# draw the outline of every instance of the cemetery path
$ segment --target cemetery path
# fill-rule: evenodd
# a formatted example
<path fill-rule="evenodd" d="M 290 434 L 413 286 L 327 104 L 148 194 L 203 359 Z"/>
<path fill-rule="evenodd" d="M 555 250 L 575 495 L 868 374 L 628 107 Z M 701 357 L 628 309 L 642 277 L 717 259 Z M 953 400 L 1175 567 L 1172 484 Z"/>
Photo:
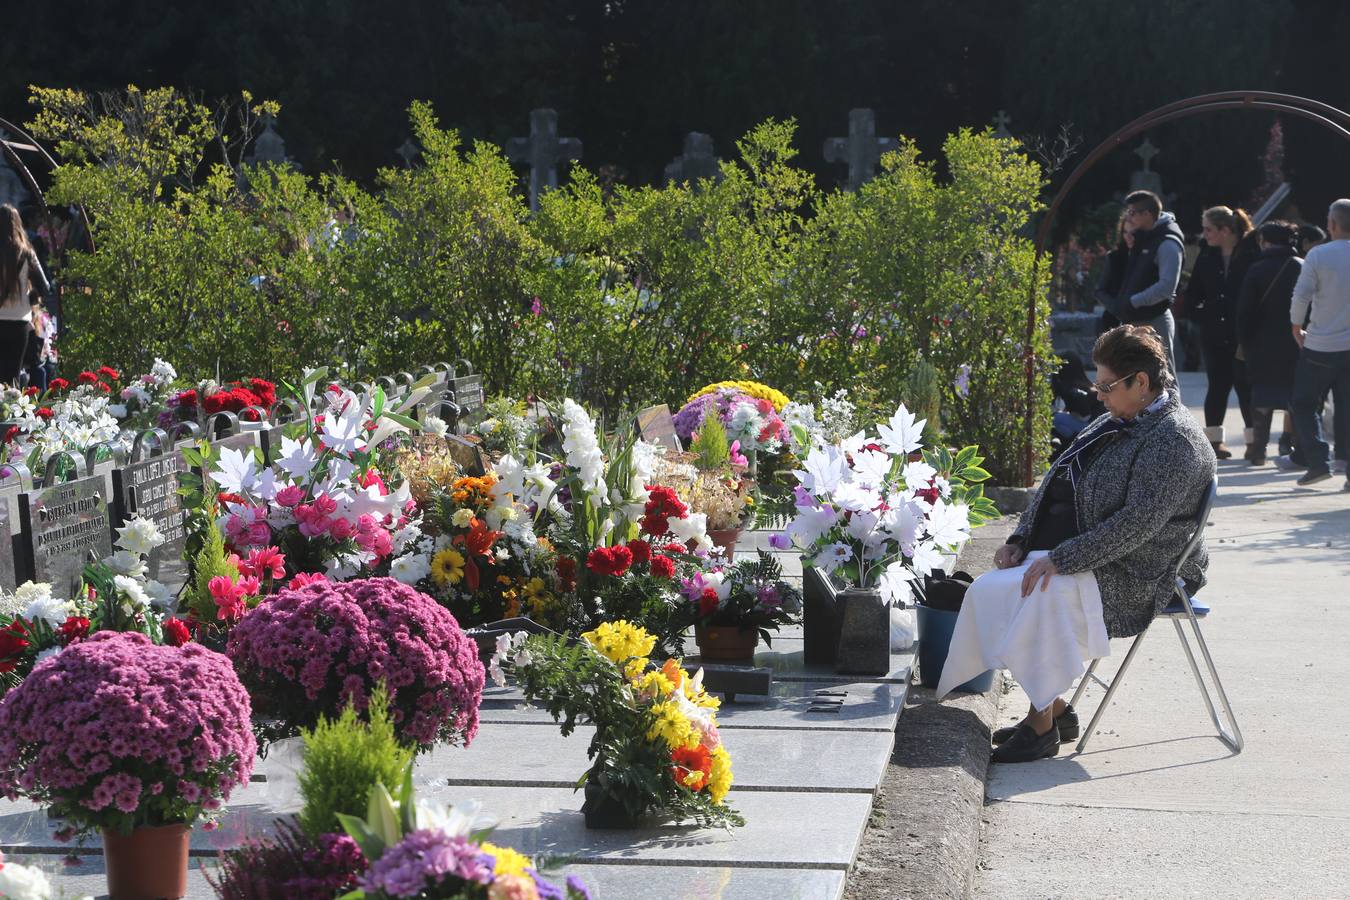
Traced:
<path fill-rule="evenodd" d="M 1246 739 L 1245 751 L 1235 756 L 1216 738 L 1171 625 L 1160 623 L 1149 632 L 1123 685 L 1084 755 L 1066 745 L 1058 758 L 1031 764 L 991 767 L 974 897 L 1094 897 L 1339 896 L 1350 875 L 1343 839 L 1350 827 L 1350 752 L 1342 743 L 1350 728 L 1350 711 L 1341 700 L 1350 668 L 1342 643 L 1350 632 L 1350 493 L 1342 492 L 1343 477 L 1306 490 L 1294 488 L 1297 473 L 1252 468 L 1240 458 L 1220 463 L 1219 497 L 1207 534 L 1211 554 L 1210 585 L 1200 594 L 1215 610 L 1202 626 Z M 1204 375 L 1182 374 L 1183 397 L 1197 417 L 1205 388 Z M 1026 708 L 1026 697 L 1016 688 L 1003 698 L 999 725 L 1016 721 Z M 1227 415 L 1228 443 L 1240 457 L 1242 424 L 1235 406 Z M 1113 675 L 1130 641 L 1114 641 L 1103 678 Z M 1085 724 L 1104 693 L 1093 687 L 1082 703 Z"/>

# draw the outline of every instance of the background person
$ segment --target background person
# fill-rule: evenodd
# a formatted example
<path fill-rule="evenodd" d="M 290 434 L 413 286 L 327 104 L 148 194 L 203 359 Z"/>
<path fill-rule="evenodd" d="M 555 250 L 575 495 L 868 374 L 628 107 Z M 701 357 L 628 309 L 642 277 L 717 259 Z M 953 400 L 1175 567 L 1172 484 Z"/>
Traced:
<path fill-rule="evenodd" d="M 1127 215 L 1123 211 L 1117 223 L 1117 245 L 1107 253 L 1101 276 L 1094 297 L 1103 307 L 1099 331 L 1104 332 L 1121 324 L 1117 311 L 1120 294 L 1134 241 L 1134 234 L 1127 226 Z"/>
<path fill-rule="evenodd" d="M 1134 243 L 1118 297 L 1118 316 L 1123 322 L 1150 325 L 1162 340 L 1171 373 L 1177 371 L 1174 348 L 1176 328 L 1171 308 L 1176 296 L 1184 259 L 1185 237 L 1173 214 L 1162 210 L 1161 200 L 1150 191 L 1136 191 L 1126 197 L 1125 214 L 1127 227 L 1134 232 Z"/>
<path fill-rule="evenodd" d="M 1288 410 L 1292 394 L 1299 349 L 1285 324 L 1295 285 L 1304 264 L 1296 249 L 1297 230 L 1290 222 L 1267 222 L 1258 229 L 1260 256 L 1251 266 L 1241 288 L 1236 311 L 1236 336 L 1243 355 L 1250 386 L 1253 425 L 1247 457 L 1254 466 L 1265 464 L 1274 410 Z"/>
<path fill-rule="evenodd" d="M 1057 754 L 1062 727 L 1072 734 L 1077 727 L 1076 715 L 1060 697 L 1083 672 L 1086 660 L 1109 654 L 1109 639 L 1140 634 L 1175 594 L 1170 569 L 1195 527 L 1195 516 L 1216 471 L 1215 456 L 1196 420 L 1179 401 L 1161 340 L 1151 328 L 1122 325 L 1099 336 L 1092 353 L 1097 366 L 1097 391 L 1108 410 L 1080 433 L 1047 474 L 1013 535 L 995 555 L 996 568 L 973 582 L 961 607 L 938 688 L 938 697 L 989 668 L 1008 668 L 1032 701 L 1027 717 L 1015 727 L 995 732 L 995 762 L 1024 762 Z M 1202 585 L 1208 558 L 1202 544 L 1180 569 L 1190 584 Z"/>
<path fill-rule="evenodd" d="M 18 210 L 13 205 L 3 204 L 0 208 L 0 384 L 18 385 L 32 331 L 33 293 L 44 294 L 48 291 L 47 281 L 26 233 Z"/>
<path fill-rule="evenodd" d="M 1290 313 L 1291 333 L 1301 349 L 1296 371 L 1292 404 L 1298 443 L 1308 469 L 1297 483 L 1302 487 L 1331 478 L 1331 449 L 1325 439 L 1319 413 L 1327 393 L 1331 391 L 1338 411 L 1350 410 L 1350 199 L 1339 199 L 1332 204 L 1328 213 L 1328 241 L 1310 250 L 1294 290 Z M 1350 475 L 1345 488 L 1350 491 Z"/>
<path fill-rule="evenodd" d="M 1218 459 L 1229 459 L 1233 454 L 1225 444 L 1224 422 L 1230 393 L 1236 393 L 1246 432 L 1247 459 L 1253 455 L 1251 392 L 1244 363 L 1236 358 L 1237 342 L 1236 325 L 1238 298 L 1248 269 L 1260 254 L 1250 218 L 1244 210 L 1215 205 L 1203 212 L 1203 238 L 1206 245 L 1195 264 L 1187 291 L 1188 314 L 1200 320 L 1208 386 L 1204 406 L 1206 433 Z"/>

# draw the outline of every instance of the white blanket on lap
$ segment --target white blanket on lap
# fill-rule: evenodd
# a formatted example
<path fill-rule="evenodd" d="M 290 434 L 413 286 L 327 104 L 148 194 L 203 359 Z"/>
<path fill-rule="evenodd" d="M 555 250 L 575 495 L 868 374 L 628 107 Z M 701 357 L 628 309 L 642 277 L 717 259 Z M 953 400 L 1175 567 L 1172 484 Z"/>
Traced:
<path fill-rule="evenodd" d="M 1094 575 L 1090 572 L 1053 576 L 1044 591 L 1038 583 L 1029 597 L 1021 597 L 1021 581 L 1028 563 L 1047 554 L 1043 550 L 1030 553 L 1021 566 L 987 572 L 976 579 L 968 589 L 956 624 L 937 692 L 939 699 L 958 686 L 989 669 L 1006 668 L 1023 689 L 1036 709 L 1045 709 L 1083 674 L 1087 661 L 1109 655 L 1109 641 L 1103 617 L 1101 595 Z"/>

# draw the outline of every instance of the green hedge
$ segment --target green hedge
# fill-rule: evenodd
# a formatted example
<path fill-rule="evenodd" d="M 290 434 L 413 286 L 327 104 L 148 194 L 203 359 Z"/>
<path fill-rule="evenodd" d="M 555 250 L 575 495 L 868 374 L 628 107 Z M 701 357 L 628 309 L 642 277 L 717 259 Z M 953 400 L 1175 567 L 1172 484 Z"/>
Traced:
<path fill-rule="evenodd" d="M 358 379 L 460 356 L 472 360 L 494 393 L 577 396 L 610 416 L 655 401 L 678 406 L 701 385 L 726 378 L 755 378 L 789 393 L 846 387 L 881 409 L 898 401 L 914 362 L 925 359 L 940 373 L 945 429 L 951 444 L 980 444 L 998 481 L 1018 481 L 1024 409 L 1025 306 L 1033 285 L 1033 254 L 1025 226 L 1040 204 L 1042 173 L 1016 146 L 985 133 L 959 132 L 944 143 L 945 176 L 908 141 L 883 159 L 880 174 L 857 192 L 821 192 L 794 162 L 794 123 L 767 121 L 746 135 L 716 181 L 655 187 L 605 186 L 581 168 L 531 216 L 510 165 L 495 145 L 466 146 L 421 103 L 410 107 L 411 126 L 424 154 L 416 168 L 383 170 L 371 191 L 331 173 L 314 178 L 283 167 L 249 167 L 234 158 L 270 106 L 240 106 L 235 118 L 205 109 L 166 90 L 91 99 L 73 92 L 37 90 L 37 134 L 59 142 L 53 201 L 87 206 L 99 252 L 72 254 L 61 276 L 68 285 L 66 359 L 72 368 L 107 363 L 143 372 L 157 355 L 172 361 L 186 377 L 293 376 L 303 366 L 328 365 Z M 1042 377 L 1051 358 L 1043 271 L 1033 287 L 1041 308 L 1035 342 Z M 1040 377 L 1032 415 L 1039 435 L 1048 433 L 1049 389 Z M 333 208 L 355 212 L 343 240 L 329 217 Z M 972 372 L 967 390 L 956 383 L 963 366 Z"/>

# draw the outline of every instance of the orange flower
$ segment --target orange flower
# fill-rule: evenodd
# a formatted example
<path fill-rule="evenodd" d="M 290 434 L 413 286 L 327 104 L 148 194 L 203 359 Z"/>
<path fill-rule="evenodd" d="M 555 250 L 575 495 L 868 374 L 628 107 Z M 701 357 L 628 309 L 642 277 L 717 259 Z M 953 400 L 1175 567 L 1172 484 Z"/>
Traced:
<path fill-rule="evenodd" d="M 693 748 L 682 747 L 672 751 L 672 761 L 676 764 L 669 770 L 677 783 L 686 787 L 693 791 L 698 791 L 706 786 L 711 772 L 712 762 L 711 752 L 699 744 Z"/>
<path fill-rule="evenodd" d="M 468 533 L 453 538 L 454 543 L 463 545 L 471 556 L 489 557 L 495 540 L 503 533 L 489 529 L 482 520 L 475 518 L 470 521 Z"/>
<path fill-rule="evenodd" d="M 678 691 L 681 687 L 683 679 L 683 673 L 677 660 L 672 658 L 666 660 L 663 664 L 661 670 L 662 675 L 671 683 L 673 689 Z"/>

